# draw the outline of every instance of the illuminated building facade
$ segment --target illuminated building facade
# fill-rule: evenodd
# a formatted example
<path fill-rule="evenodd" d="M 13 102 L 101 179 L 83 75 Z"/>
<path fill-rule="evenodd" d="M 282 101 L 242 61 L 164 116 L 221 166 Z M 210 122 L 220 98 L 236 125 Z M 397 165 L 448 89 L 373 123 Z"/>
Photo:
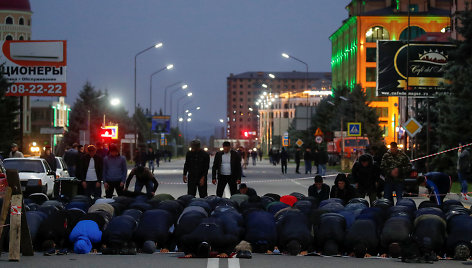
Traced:
<path fill-rule="evenodd" d="M 353 0 L 346 8 L 350 16 L 344 21 L 342 26 L 329 37 L 332 43 L 332 74 L 333 88 L 344 86 L 352 88 L 359 83 L 365 91 L 371 106 L 375 108 L 379 116 L 380 125 L 384 132 L 385 142 L 389 143 L 395 140 L 396 135 L 394 131 L 402 122 L 401 118 L 401 105 L 405 105 L 401 97 L 376 97 L 376 40 L 408 40 L 408 24 L 410 24 L 410 40 L 413 40 L 428 32 L 445 32 L 450 25 L 450 16 L 451 0 L 410 0 L 410 6 L 408 0 Z M 408 10 L 410 10 L 410 23 L 408 17 Z"/>

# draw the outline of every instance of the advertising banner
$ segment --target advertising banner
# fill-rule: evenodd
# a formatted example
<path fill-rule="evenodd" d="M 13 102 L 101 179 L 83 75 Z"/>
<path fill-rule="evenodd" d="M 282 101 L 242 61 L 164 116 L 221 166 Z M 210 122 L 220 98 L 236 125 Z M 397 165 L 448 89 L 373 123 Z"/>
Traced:
<path fill-rule="evenodd" d="M 170 116 L 153 116 L 152 119 L 152 131 L 156 133 L 162 133 L 169 134 L 170 132 Z"/>
<path fill-rule="evenodd" d="M 407 91 L 410 96 L 426 96 L 441 92 L 445 92 L 444 84 L 447 83 L 443 77 L 445 72 L 445 68 L 447 64 L 450 51 L 455 49 L 455 45 L 448 43 L 420 42 L 412 42 L 408 45 L 406 41 L 377 41 L 377 96 L 405 96 Z M 408 78 L 408 90 L 407 87 L 407 76 Z M 407 58 L 409 59 L 407 64 Z"/>
<path fill-rule="evenodd" d="M 66 49 L 66 41 L 60 40 L 54 40 L 52 41 L 0 41 L 1 48 L 0 57 L 0 71 L 11 85 L 7 89 L 6 96 L 67 96 L 66 77 L 67 58 Z"/>

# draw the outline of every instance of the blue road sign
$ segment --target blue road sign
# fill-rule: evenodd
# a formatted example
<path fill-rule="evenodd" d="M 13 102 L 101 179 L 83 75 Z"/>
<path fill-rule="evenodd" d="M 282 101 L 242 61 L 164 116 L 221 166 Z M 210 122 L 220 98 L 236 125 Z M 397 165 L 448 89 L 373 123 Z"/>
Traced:
<path fill-rule="evenodd" d="M 350 122 L 352 123 L 348 123 L 348 136 L 361 136 L 361 123 L 357 122 Z"/>

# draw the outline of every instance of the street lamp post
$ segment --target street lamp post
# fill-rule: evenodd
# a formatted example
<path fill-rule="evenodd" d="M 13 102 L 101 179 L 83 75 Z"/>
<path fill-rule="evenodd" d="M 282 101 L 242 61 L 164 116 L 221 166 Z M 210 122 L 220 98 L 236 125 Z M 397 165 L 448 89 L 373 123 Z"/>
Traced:
<path fill-rule="evenodd" d="M 177 116 L 179 116 L 179 112 L 180 102 L 186 97 L 190 97 L 194 94 L 192 92 L 188 92 L 188 93 L 177 100 Z"/>
<path fill-rule="evenodd" d="M 281 53 L 282 57 L 289 59 L 290 58 L 299 62 L 305 65 L 306 69 L 305 76 L 305 90 L 308 90 L 308 73 L 309 67 L 307 63 L 293 56 L 286 53 Z M 309 94 L 307 94 L 306 104 L 307 118 L 307 131 L 309 127 L 309 117 L 308 113 L 309 99 Z"/>
<path fill-rule="evenodd" d="M 164 115 L 167 115 L 167 90 L 182 83 L 182 81 L 181 81 L 174 83 L 170 85 L 166 86 L 164 92 L 165 92 L 164 97 Z"/>
<path fill-rule="evenodd" d="M 174 66 L 171 64 L 162 68 L 155 72 L 150 75 L 150 80 L 149 99 L 149 110 L 151 122 L 151 125 L 149 135 L 150 133 L 149 140 L 150 138 L 149 144 L 151 147 L 152 143 L 152 88 L 153 76 L 165 70 L 169 70 L 173 69 Z"/>
<path fill-rule="evenodd" d="M 137 63 L 137 57 L 147 51 L 153 48 L 159 48 L 163 46 L 163 44 L 164 43 L 160 42 L 143 50 L 135 54 L 134 61 L 134 114 L 136 117 L 137 109 L 137 83 L 136 79 L 137 69 L 136 67 Z M 135 122 L 134 126 L 135 146 L 137 149 L 137 126 Z"/>
<path fill-rule="evenodd" d="M 179 88 L 178 88 L 177 88 L 173 90 L 170 95 L 170 115 L 172 115 L 173 109 L 173 97 L 175 93 L 179 91 Z M 180 87 L 180 89 L 181 89 L 185 91 L 188 87 L 188 86 L 189 85 L 185 84 Z M 177 113 L 178 115 L 178 112 Z"/>

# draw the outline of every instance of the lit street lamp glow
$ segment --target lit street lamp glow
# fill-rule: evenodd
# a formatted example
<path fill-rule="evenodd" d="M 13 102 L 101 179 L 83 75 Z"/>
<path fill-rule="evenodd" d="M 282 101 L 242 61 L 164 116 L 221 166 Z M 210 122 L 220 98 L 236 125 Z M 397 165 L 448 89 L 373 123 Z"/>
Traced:
<path fill-rule="evenodd" d="M 174 68 L 174 65 L 172 64 L 168 65 L 167 64 L 166 69 L 169 70 Z"/>
<path fill-rule="evenodd" d="M 193 120 L 191 118 L 187 118 L 187 122 L 191 122 Z"/>
<path fill-rule="evenodd" d="M 192 115 L 192 113 L 188 113 L 188 116 L 191 117 Z"/>
<path fill-rule="evenodd" d="M 269 73 L 268 76 L 273 79 L 275 79 L 275 75 L 271 73 Z"/>
<path fill-rule="evenodd" d="M 182 122 L 183 120 L 183 118 L 181 116 L 178 120 L 180 121 L 178 122 Z"/>
<path fill-rule="evenodd" d="M 221 123 L 224 123 L 224 120 L 223 119 L 219 119 L 220 124 Z"/>
<path fill-rule="evenodd" d="M 280 54 L 282 55 L 282 57 L 286 58 L 290 58 L 290 56 L 288 54 L 284 53 Z"/>
<path fill-rule="evenodd" d="M 199 106 L 195 108 L 197 109 L 195 110 L 200 110 L 202 108 Z"/>
<path fill-rule="evenodd" d="M 121 103 L 120 99 L 116 98 L 112 98 L 114 99 L 111 99 L 110 103 L 112 106 L 116 106 L 120 104 Z"/>
<path fill-rule="evenodd" d="M 186 95 L 189 97 L 190 97 L 194 94 L 191 92 L 190 92 Z"/>
<path fill-rule="evenodd" d="M 159 48 L 163 46 L 163 43 L 161 42 L 158 43 L 154 45 L 155 48 Z"/>
<path fill-rule="evenodd" d="M 262 84 L 263 89 L 264 88 L 268 88 L 269 87 L 265 84 Z"/>
<path fill-rule="evenodd" d="M 183 89 L 187 89 L 188 87 L 187 83 L 186 85 L 185 83 L 184 86 L 183 84 L 181 88 Z"/>

